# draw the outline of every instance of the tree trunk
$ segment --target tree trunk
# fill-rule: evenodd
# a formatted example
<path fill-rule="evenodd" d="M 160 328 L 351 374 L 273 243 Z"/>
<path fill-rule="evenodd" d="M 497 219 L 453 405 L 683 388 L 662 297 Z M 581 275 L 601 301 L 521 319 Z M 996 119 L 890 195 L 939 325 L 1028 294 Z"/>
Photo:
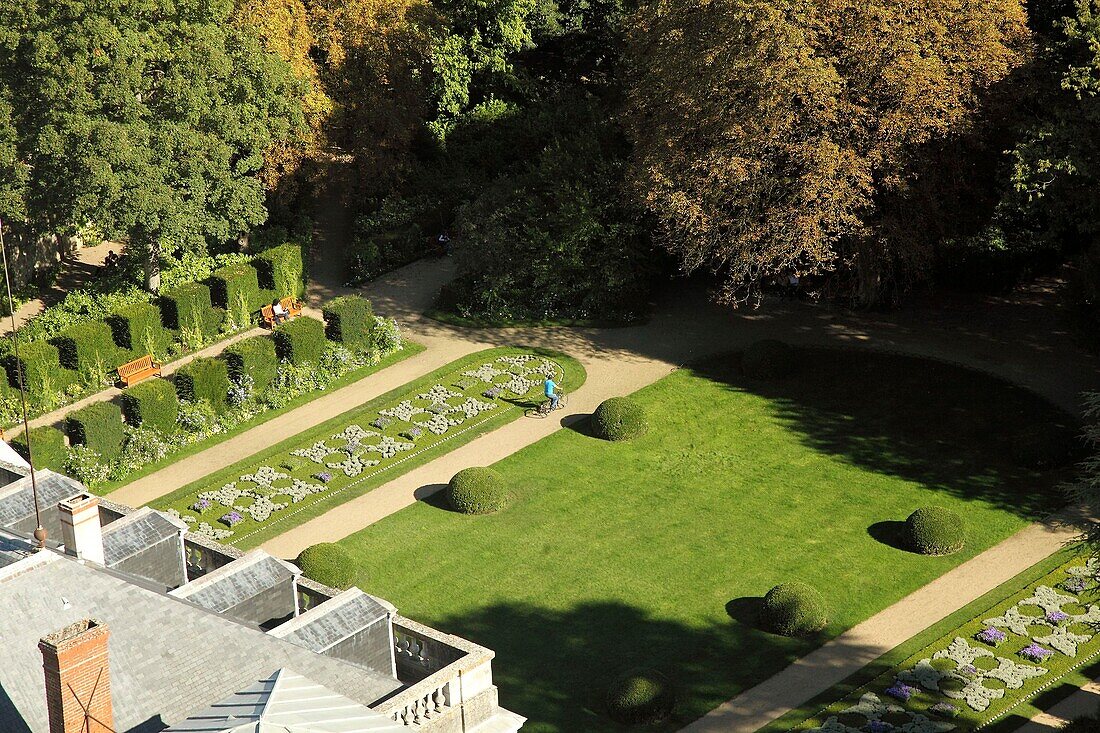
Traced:
<path fill-rule="evenodd" d="M 146 247 L 145 270 L 145 286 L 148 291 L 155 294 L 159 293 L 160 285 L 160 280 L 159 245 L 154 239 L 149 241 Z"/>

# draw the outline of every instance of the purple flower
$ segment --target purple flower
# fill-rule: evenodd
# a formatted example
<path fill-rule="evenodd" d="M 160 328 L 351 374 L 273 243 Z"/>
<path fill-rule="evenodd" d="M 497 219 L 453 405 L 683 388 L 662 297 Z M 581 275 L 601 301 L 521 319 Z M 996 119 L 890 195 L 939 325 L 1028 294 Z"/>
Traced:
<path fill-rule="evenodd" d="M 422 435 L 423 431 L 418 427 L 412 427 L 400 434 L 410 440 L 414 440 Z"/>
<path fill-rule="evenodd" d="M 1035 662 L 1041 662 L 1052 656 L 1054 652 L 1034 643 L 1032 643 L 1017 653 L 1026 659 Z"/>
<path fill-rule="evenodd" d="M 909 700 L 911 696 L 917 692 L 916 688 L 907 685 L 899 681 L 895 680 L 894 684 L 885 690 L 885 694 L 896 699 L 904 702 Z"/>
<path fill-rule="evenodd" d="M 498 387 L 493 387 L 484 391 L 481 395 L 487 398 L 494 399 L 500 396 L 503 392 L 502 388 Z"/>
<path fill-rule="evenodd" d="M 953 718 L 959 714 L 959 708 L 951 703 L 943 702 L 938 702 L 930 708 L 931 712 L 944 717 Z"/>
<path fill-rule="evenodd" d="M 1062 583 L 1062 588 L 1072 593 L 1077 594 L 1081 593 L 1086 590 L 1087 584 L 1084 578 L 1075 577 L 1068 579 Z"/>
<path fill-rule="evenodd" d="M 380 416 L 370 423 L 371 425 L 379 429 L 384 429 L 393 423 L 392 419 L 384 416 Z"/>
<path fill-rule="evenodd" d="M 880 720 L 872 720 L 867 725 L 865 730 L 869 733 L 887 733 L 894 728 L 890 724 Z"/>
<path fill-rule="evenodd" d="M 1053 624 L 1060 624 L 1068 620 L 1071 616 L 1060 610 L 1057 610 L 1046 613 L 1046 620 Z"/>
<path fill-rule="evenodd" d="M 190 508 L 194 511 L 200 513 L 206 510 L 210 507 L 210 502 L 206 499 L 199 499 L 193 503 Z"/>
<path fill-rule="evenodd" d="M 1007 639 L 1007 635 L 998 629 L 991 627 L 987 627 L 975 635 L 976 639 L 992 646 L 996 646 L 1003 642 Z"/>
<path fill-rule="evenodd" d="M 236 511 L 231 511 L 221 516 L 220 521 L 230 527 L 232 527 L 244 520 L 243 519 L 242 515 Z"/>
<path fill-rule="evenodd" d="M 977 668 L 973 664 L 969 664 L 962 667 L 959 671 L 966 675 L 971 676 L 975 676 L 979 673 Z"/>
<path fill-rule="evenodd" d="M 332 478 L 332 474 L 329 472 L 319 472 L 313 476 L 324 483 L 330 482 Z"/>

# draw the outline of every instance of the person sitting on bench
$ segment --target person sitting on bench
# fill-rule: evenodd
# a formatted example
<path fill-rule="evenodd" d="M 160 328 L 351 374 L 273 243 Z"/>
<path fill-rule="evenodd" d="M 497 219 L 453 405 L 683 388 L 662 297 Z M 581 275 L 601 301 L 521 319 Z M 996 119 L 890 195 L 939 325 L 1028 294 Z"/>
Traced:
<path fill-rule="evenodd" d="M 279 325 L 282 322 L 289 320 L 290 315 L 279 300 L 274 300 L 272 303 L 272 307 L 273 321 L 275 326 Z"/>

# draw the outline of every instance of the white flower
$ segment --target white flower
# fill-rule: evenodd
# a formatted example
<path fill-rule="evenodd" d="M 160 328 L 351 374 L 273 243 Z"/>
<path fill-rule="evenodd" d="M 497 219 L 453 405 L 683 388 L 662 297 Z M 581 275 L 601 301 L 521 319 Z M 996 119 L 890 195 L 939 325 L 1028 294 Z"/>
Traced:
<path fill-rule="evenodd" d="M 416 446 L 412 443 L 400 442 L 388 436 L 382 436 L 380 442 L 375 445 L 365 446 L 365 450 L 380 453 L 382 458 L 386 459 L 394 457 L 398 452 L 411 450 Z"/>
<path fill-rule="evenodd" d="M 348 456 L 344 461 L 336 463 L 336 462 L 326 464 L 327 468 L 342 470 L 347 476 L 352 477 L 356 476 L 362 473 L 366 468 L 378 465 L 379 461 L 371 459 L 362 459 L 359 454 L 354 454 Z"/>
<path fill-rule="evenodd" d="M 452 424 L 445 415 L 433 415 L 429 421 L 415 423 L 419 426 L 437 435 L 442 435 L 448 431 Z"/>
<path fill-rule="evenodd" d="M 191 531 L 196 534 L 217 541 L 227 538 L 235 534 L 230 530 L 212 527 L 208 522 L 201 522 Z"/>
<path fill-rule="evenodd" d="M 425 393 L 417 395 L 418 399 L 425 400 L 435 404 L 441 404 L 452 398 L 461 397 L 462 394 L 451 390 L 444 386 L 436 384 Z"/>
<path fill-rule="evenodd" d="M 199 493 L 197 498 L 220 504 L 228 508 L 233 508 L 236 502 L 244 493 L 244 491 L 236 487 L 236 482 L 231 482 L 218 489 Z"/>
<path fill-rule="evenodd" d="M 424 409 L 413 406 L 411 400 L 404 400 L 396 406 L 379 412 L 382 416 L 394 418 L 410 423 L 414 415 L 425 413 Z"/>
<path fill-rule="evenodd" d="M 338 451 L 327 446 L 326 441 L 322 441 L 315 442 L 310 448 L 291 451 L 291 455 L 306 458 L 318 464 L 323 464 L 327 456 Z"/>
<path fill-rule="evenodd" d="M 469 396 L 458 408 L 464 415 L 467 419 L 475 417 L 482 412 L 496 409 L 498 405 L 495 403 L 483 402 Z"/>
<path fill-rule="evenodd" d="M 483 364 L 475 370 L 464 371 L 462 375 L 478 379 L 486 383 L 492 383 L 495 377 L 499 375 L 506 374 L 507 372 L 496 368 L 491 364 Z"/>

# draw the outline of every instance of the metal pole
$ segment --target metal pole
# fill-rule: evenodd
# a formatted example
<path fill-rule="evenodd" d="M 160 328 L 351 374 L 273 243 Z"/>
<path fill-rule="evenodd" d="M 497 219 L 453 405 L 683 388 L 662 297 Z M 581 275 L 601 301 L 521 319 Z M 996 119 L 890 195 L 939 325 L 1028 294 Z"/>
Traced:
<path fill-rule="evenodd" d="M 0 253 L 2 257 L 7 297 L 9 305 L 12 331 L 11 336 L 18 383 L 27 453 L 34 506 L 37 527 L 34 532 L 34 537 L 38 544 L 38 549 L 45 549 L 48 532 L 42 525 L 39 502 L 33 458 L 24 382 L 21 361 L 19 355 L 19 342 L 15 317 L 14 301 L 11 286 L 7 254 L 3 236 L 4 222 L 0 217 Z"/>

